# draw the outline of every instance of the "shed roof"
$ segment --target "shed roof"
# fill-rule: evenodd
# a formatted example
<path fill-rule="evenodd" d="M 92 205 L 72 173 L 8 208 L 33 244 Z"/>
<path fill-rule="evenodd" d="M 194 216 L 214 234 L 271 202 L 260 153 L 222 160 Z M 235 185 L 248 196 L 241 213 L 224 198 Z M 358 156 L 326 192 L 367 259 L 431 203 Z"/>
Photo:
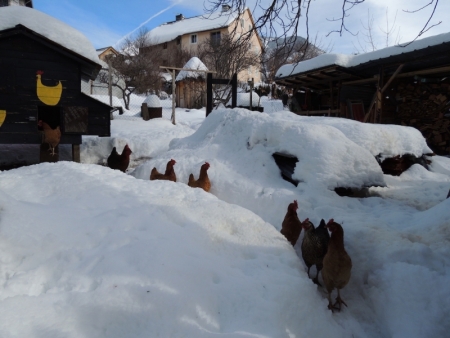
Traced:
<path fill-rule="evenodd" d="M 297 64 L 285 65 L 280 68 L 276 75 L 276 82 L 283 85 L 295 87 L 302 87 L 316 89 L 324 89 L 329 88 L 330 81 L 350 81 L 354 80 L 372 78 L 379 73 L 380 67 L 382 65 L 386 74 L 393 73 L 400 64 L 405 64 L 401 73 L 406 73 L 421 70 L 439 67 L 450 66 L 450 32 L 415 41 L 406 46 L 394 46 L 368 53 L 357 55 L 331 54 L 322 54 L 312 59 L 301 62 Z"/>
<path fill-rule="evenodd" d="M 0 31 L 6 30 L 21 25 L 60 45 L 89 60 L 98 64 L 99 60 L 97 53 L 91 42 L 80 32 L 72 27 L 57 19 L 35 9 L 23 6 L 8 6 L 4 7 L 0 7 Z"/>

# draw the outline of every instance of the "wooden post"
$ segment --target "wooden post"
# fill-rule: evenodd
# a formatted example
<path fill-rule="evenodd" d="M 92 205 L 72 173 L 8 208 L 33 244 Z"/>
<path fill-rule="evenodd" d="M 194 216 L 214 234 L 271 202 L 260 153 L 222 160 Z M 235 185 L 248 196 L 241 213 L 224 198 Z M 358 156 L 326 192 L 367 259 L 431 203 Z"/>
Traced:
<path fill-rule="evenodd" d="M 108 62 L 108 91 L 110 106 L 112 106 L 112 77 L 111 62 L 110 58 L 107 58 Z"/>
<path fill-rule="evenodd" d="M 176 125 L 175 114 L 175 102 L 176 96 L 175 98 L 176 92 L 175 74 L 175 69 L 173 69 L 172 74 L 172 113 L 171 120 L 173 125 Z"/>
<path fill-rule="evenodd" d="M 213 99 L 212 92 L 212 73 L 207 73 L 207 97 L 206 112 L 206 116 L 208 116 L 212 111 L 212 103 Z"/>
<path fill-rule="evenodd" d="M 141 115 L 143 119 L 143 120 L 148 121 L 150 119 L 149 112 L 148 108 L 147 103 L 142 103 L 141 108 Z"/>
<path fill-rule="evenodd" d="M 380 124 L 381 123 L 382 111 L 382 96 L 383 98 L 382 91 L 384 79 L 384 70 L 382 65 L 379 72 L 377 88 L 376 95 L 375 109 L 375 113 L 372 118 L 373 118 L 372 122 L 377 124 L 377 120 Z"/>
<path fill-rule="evenodd" d="M 235 108 L 237 105 L 237 73 L 235 73 L 232 78 L 231 85 L 232 83 L 232 108 Z"/>
<path fill-rule="evenodd" d="M 72 144 L 72 158 L 73 162 L 81 163 L 80 150 L 80 145 L 78 144 Z"/>

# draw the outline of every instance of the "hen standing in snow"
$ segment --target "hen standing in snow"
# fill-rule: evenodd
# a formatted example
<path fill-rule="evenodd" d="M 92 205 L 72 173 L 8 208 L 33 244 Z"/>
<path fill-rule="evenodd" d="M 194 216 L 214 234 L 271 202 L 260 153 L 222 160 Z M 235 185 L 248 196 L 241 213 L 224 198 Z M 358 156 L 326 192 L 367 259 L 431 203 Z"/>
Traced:
<path fill-rule="evenodd" d="M 189 179 L 188 186 L 201 188 L 207 192 L 209 192 L 211 187 L 211 184 L 208 176 L 207 171 L 211 165 L 207 162 L 205 162 L 201 167 L 199 176 L 198 180 L 194 180 L 194 176 L 191 172 Z"/>
<path fill-rule="evenodd" d="M 164 174 L 159 173 L 155 167 L 152 170 L 150 176 L 150 180 L 167 180 L 171 181 L 176 182 L 176 175 L 173 167 L 176 162 L 176 161 L 172 159 L 166 164 L 166 169 Z"/>
<path fill-rule="evenodd" d="M 109 168 L 119 170 L 125 173 L 125 172 L 129 165 L 130 159 L 130 155 L 132 152 L 128 145 L 129 144 L 126 144 L 122 152 L 123 153 L 119 155 L 116 149 L 116 147 L 113 148 L 107 160 L 107 164 Z"/>
<path fill-rule="evenodd" d="M 307 218 L 302 224 L 302 228 L 304 229 L 304 235 L 301 247 L 302 257 L 308 269 L 308 277 L 310 277 L 310 269 L 312 265 L 316 265 L 316 277 L 312 280 L 316 284 L 321 285 L 318 280 L 318 275 L 323 266 L 323 259 L 327 251 L 328 244 L 330 237 L 326 227 L 325 221 L 322 219 L 318 227 L 316 229 L 311 221 Z"/>
<path fill-rule="evenodd" d="M 325 286 L 327 290 L 329 303 L 328 308 L 332 310 L 335 309 L 341 310 L 341 304 L 348 305 L 340 298 L 340 289 L 344 288 L 350 280 L 351 274 L 352 262 L 350 257 L 344 247 L 344 232 L 342 226 L 330 219 L 326 226 L 331 231 L 331 235 L 327 252 L 323 260 L 323 264 L 322 275 Z M 331 293 L 334 288 L 337 288 L 338 296 L 334 304 L 332 304 L 331 297 Z"/>
<path fill-rule="evenodd" d="M 294 202 L 289 204 L 285 217 L 282 223 L 282 227 L 281 232 L 294 247 L 300 235 L 302 228 L 301 223 L 297 215 L 298 204 L 295 199 Z"/>

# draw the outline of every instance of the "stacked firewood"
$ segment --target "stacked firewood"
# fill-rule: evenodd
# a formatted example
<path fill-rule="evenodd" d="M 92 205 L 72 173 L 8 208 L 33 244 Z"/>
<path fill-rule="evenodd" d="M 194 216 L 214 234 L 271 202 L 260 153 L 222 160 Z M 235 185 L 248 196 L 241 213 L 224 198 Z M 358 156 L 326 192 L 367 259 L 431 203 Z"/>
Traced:
<path fill-rule="evenodd" d="M 399 123 L 403 125 L 412 126 L 420 130 L 426 139 L 430 147 L 436 154 L 445 155 L 450 154 L 450 83 L 440 81 L 436 83 L 423 83 L 419 82 L 415 83 L 400 83 L 396 88 L 395 98 L 398 105 L 398 113 Z"/>

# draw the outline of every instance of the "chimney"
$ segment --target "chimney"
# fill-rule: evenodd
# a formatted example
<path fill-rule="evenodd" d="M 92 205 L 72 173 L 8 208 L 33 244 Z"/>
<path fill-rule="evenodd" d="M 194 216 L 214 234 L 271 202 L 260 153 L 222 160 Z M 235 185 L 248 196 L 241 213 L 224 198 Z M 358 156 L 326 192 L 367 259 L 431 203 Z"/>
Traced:
<path fill-rule="evenodd" d="M 180 21 L 184 19 L 184 18 L 183 14 L 179 14 L 177 15 L 176 16 L 176 21 Z"/>
<path fill-rule="evenodd" d="M 231 8 L 229 5 L 225 4 L 223 4 L 222 7 L 222 12 L 226 12 L 230 10 Z"/>

